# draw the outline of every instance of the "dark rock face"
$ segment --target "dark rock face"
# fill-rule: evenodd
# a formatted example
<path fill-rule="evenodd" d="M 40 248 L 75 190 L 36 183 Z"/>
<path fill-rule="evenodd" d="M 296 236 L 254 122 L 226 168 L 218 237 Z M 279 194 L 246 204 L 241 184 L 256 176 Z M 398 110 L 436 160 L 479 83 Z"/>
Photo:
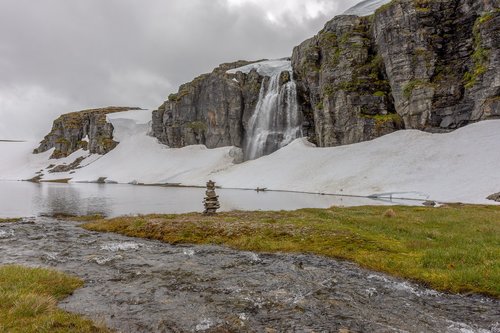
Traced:
<path fill-rule="evenodd" d="M 500 202 L 500 192 L 493 194 L 487 197 L 488 200 L 497 201 L 495 202 Z"/>
<path fill-rule="evenodd" d="M 152 135 L 161 142 L 171 147 L 181 147 L 189 145 L 202 144 L 210 148 L 226 146 L 233 146 L 242 147 L 247 123 L 256 106 L 263 77 L 254 70 L 247 74 L 242 73 L 230 74 L 226 71 L 250 64 L 252 62 L 239 61 L 234 63 L 222 64 L 211 73 L 199 76 L 191 82 L 181 86 L 177 94 L 170 95 L 168 100 L 153 113 L 152 128 Z"/>
<path fill-rule="evenodd" d="M 450 131 L 468 123 L 500 116 L 500 0 L 395 0 L 379 9 L 374 15 L 368 17 L 340 16 L 327 23 L 324 29 L 316 36 L 304 42 L 294 49 L 292 61 L 300 99 L 305 117 L 310 121 L 313 140 L 320 146 L 332 146 L 353 143 L 368 140 L 401 128 L 418 129 L 435 132 Z"/>
<path fill-rule="evenodd" d="M 375 46 L 370 36 L 370 19 L 351 16 L 340 16 L 327 23 L 324 29 L 316 36 L 306 41 L 294 49 L 292 62 L 304 115 L 311 122 L 310 140 L 320 146 L 336 146 L 369 140 L 402 128 L 402 120 L 395 112 L 391 90 L 384 71 L 383 61 L 375 50 Z"/>
<path fill-rule="evenodd" d="M 105 154 L 115 148 L 117 144 L 113 139 L 113 126 L 106 121 L 106 114 L 131 110 L 136 110 L 139 108 L 121 107 L 108 107 L 106 108 L 86 110 L 78 112 L 74 112 L 62 115 L 54 121 L 51 132 L 45 137 L 38 148 L 34 150 L 34 154 L 44 152 L 52 148 L 56 148 L 50 158 L 60 158 L 65 157 L 82 148 L 89 151 L 90 153 Z M 83 140 L 88 136 L 88 142 Z"/>

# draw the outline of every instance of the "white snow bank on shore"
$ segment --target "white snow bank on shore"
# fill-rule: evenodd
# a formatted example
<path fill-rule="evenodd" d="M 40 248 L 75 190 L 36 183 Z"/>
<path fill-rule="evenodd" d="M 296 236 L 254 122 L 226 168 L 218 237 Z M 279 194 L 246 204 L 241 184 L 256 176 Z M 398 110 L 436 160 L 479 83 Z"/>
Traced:
<path fill-rule="evenodd" d="M 203 146 L 191 146 L 178 149 L 172 149 L 158 143 L 156 139 L 148 136 L 150 111 L 131 111 L 108 115 L 115 128 L 115 139 L 121 142 L 114 150 L 104 156 L 92 155 L 82 162 L 83 168 L 67 173 L 44 174 L 45 180 L 71 178 L 73 182 L 91 182 L 106 176 L 107 181 L 123 183 L 170 183 L 186 185 L 204 185 L 209 178 L 226 188 L 266 188 L 270 190 L 286 190 L 359 195 L 371 195 L 385 193 L 396 193 L 395 197 L 422 198 L 450 202 L 456 201 L 472 203 L 494 203 L 485 199 L 488 195 L 500 191 L 500 120 L 485 121 L 470 125 L 448 134 L 433 134 L 412 130 L 399 131 L 372 141 L 334 148 L 315 148 L 304 139 L 296 140 L 286 147 L 270 155 L 240 164 L 234 164 L 233 160 L 239 149 L 232 147 L 209 149 Z M 35 145 L 28 143 L 0 143 L 0 180 L 14 180 L 30 178 L 50 164 L 70 163 L 87 152 L 79 151 L 63 160 L 47 160 L 52 151 L 37 155 L 30 154 Z"/>
<path fill-rule="evenodd" d="M 398 193 L 397 196 L 414 198 L 418 197 L 444 201 L 458 201 L 474 203 L 493 203 L 485 199 L 488 195 L 500 191 L 500 120 L 492 120 L 473 124 L 448 134 L 432 134 L 413 130 L 399 131 L 372 141 L 334 148 L 314 148 L 303 139 L 299 139 L 274 154 L 240 165 L 218 174 L 214 180 L 226 187 L 240 187 L 244 178 L 246 187 L 261 187 L 318 192 L 370 195 L 382 193 Z"/>

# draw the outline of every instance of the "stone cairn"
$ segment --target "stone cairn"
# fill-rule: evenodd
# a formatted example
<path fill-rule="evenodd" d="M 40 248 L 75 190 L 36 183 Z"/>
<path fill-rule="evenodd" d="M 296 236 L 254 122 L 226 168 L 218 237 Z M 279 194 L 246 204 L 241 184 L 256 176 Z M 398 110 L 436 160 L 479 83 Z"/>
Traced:
<path fill-rule="evenodd" d="M 221 208 L 215 190 L 215 182 L 214 182 L 210 180 L 205 184 L 207 185 L 206 196 L 203 202 L 205 207 L 204 214 L 205 215 L 215 215 L 217 210 L 217 209 Z"/>

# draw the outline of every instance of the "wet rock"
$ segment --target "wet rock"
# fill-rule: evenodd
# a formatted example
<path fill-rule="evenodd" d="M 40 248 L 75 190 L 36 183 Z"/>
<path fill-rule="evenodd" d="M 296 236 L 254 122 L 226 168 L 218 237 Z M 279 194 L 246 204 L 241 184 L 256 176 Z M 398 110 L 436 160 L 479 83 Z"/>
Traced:
<path fill-rule="evenodd" d="M 496 193 L 491 195 L 487 197 L 488 200 L 497 201 L 495 202 L 500 202 L 500 192 L 498 193 Z"/>
<path fill-rule="evenodd" d="M 86 158 L 84 157 L 80 157 L 68 165 L 62 164 L 64 165 L 60 165 L 54 166 L 51 168 L 50 167 L 49 173 L 56 173 L 67 172 L 76 169 L 80 167 L 80 163 Z"/>
<path fill-rule="evenodd" d="M 96 181 L 96 183 L 101 184 L 105 184 L 106 182 L 107 177 L 99 177 Z"/>
<path fill-rule="evenodd" d="M 433 207 L 437 205 L 438 204 L 434 201 L 428 201 L 430 200 L 426 201 L 422 203 L 424 206 Z"/>

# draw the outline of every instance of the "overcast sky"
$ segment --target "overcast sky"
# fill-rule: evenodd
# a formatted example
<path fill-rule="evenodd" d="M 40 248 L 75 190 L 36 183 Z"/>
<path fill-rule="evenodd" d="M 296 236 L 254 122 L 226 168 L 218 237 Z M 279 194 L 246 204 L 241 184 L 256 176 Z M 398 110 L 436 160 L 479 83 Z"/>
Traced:
<path fill-rule="evenodd" d="M 59 114 L 82 109 L 112 105 L 137 106 L 154 109 L 183 83 L 202 73 L 208 72 L 221 63 L 242 59 L 251 60 L 290 56 L 293 46 L 317 33 L 329 19 L 360 1 L 344 0 L 34 0 L 0 0 L 0 139 L 41 139 L 51 127 L 52 120 Z"/>

